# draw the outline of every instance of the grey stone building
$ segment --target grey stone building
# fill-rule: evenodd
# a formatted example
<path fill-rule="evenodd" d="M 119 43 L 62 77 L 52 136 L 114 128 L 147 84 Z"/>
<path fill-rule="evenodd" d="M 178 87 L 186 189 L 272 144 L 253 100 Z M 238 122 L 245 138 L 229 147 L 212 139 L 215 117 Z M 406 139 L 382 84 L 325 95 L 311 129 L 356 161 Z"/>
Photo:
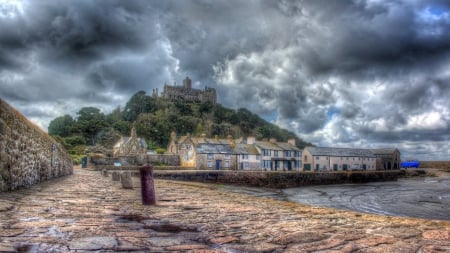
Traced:
<path fill-rule="evenodd" d="M 161 97 L 174 101 L 183 101 L 204 103 L 208 102 L 216 105 L 217 97 L 215 88 L 205 87 L 203 90 L 192 88 L 192 80 L 187 76 L 183 81 L 183 86 L 175 86 L 177 85 L 172 86 L 167 84 L 164 85 L 164 89 Z"/>

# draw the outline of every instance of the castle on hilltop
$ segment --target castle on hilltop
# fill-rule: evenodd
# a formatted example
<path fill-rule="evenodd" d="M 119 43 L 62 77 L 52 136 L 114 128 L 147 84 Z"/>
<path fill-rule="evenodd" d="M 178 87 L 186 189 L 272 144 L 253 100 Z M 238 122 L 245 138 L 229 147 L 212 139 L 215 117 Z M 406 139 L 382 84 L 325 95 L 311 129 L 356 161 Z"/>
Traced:
<path fill-rule="evenodd" d="M 180 101 L 197 102 L 204 103 L 208 102 L 216 105 L 217 97 L 215 88 L 205 87 L 203 90 L 192 88 L 192 82 L 190 78 L 186 77 L 183 81 L 183 86 L 178 86 L 174 85 L 174 86 L 169 85 L 166 83 L 163 90 L 162 97 L 173 101 Z M 153 96 L 157 96 L 157 90 L 153 90 Z"/>

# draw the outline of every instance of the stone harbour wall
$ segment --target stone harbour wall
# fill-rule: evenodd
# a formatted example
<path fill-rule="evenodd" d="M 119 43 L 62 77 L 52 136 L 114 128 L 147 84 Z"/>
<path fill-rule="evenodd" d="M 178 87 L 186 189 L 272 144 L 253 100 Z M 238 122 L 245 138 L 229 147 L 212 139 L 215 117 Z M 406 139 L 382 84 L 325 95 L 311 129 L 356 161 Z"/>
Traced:
<path fill-rule="evenodd" d="M 73 166 L 71 157 L 66 152 L 64 148 L 46 133 L 33 124 L 20 113 L 0 98 L 0 191 L 8 191 L 17 189 L 23 186 L 29 186 L 53 178 L 71 174 L 73 173 Z"/>
<path fill-rule="evenodd" d="M 94 167 L 103 166 L 111 166 L 115 164 L 113 163 L 119 162 L 123 166 L 143 165 L 148 162 L 152 164 L 163 164 L 169 166 L 180 166 L 180 160 L 179 155 L 167 154 L 152 154 L 150 155 L 124 156 L 114 157 L 99 157 L 93 156 L 89 157 L 88 161 L 88 165 L 93 165 Z"/>
<path fill-rule="evenodd" d="M 339 184 L 346 183 L 359 183 L 383 181 L 394 181 L 398 179 L 398 171 L 363 171 L 341 172 L 266 172 L 234 171 L 154 171 L 155 178 L 173 180 L 192 181 L 208 183 L 216 183 L 248 186 L 276 188 L 285 188 L 309 185 Z"/>

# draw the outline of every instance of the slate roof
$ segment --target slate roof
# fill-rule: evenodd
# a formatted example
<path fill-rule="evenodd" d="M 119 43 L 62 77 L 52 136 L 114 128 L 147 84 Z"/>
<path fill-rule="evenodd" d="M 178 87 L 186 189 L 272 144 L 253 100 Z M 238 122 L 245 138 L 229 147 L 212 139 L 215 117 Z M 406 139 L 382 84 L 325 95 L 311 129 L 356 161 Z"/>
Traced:
<path fill-rule="evenodd" d="M 204 143 L 200 143 L 196 145 L 195 146 L 196 153 L 202 154 L 235 154 L 234 150 L 232 149 L 230 145 L 226 144 L 218 144 Z"/>
<path fill-rule="evenodd" d="M 302 149 L 300 149 L 295 146 L 291 144 L 286 142 L 287 143 L 281 142 L 277 142 L 276 144 L 281 148 L 284 150 L 302 151 L 300 150 Z"/>
<path fill-rule="evenodd" d="M 265 141 L 256 141 L 255 144 L 258 147 L 262 149 L 269 150 L 283 150 L 282 148 L 275 143 L 273 143 Z"/>
<path fill-rule="evenodd" d="M 342 157 L 370 157 L 374 158 L 376 156 L 368 149 L 362 149 L 344 148 L 340 148 L 318 147 L 306 147 L 305 149 L 309 151 L 313 156 L 327 156 Z"/>
<path fill-rule="evenodd" d="M 259 152 L 254 145 L 250 144 L 236 144 L 234 150 L 236 154 L 245 154 L 254 155 L 258 155 L 260 154 Z"/>
<path fill-rule="evenodd" d="M 380 149 L 371 149 L 372 153 L 376 155 L 391 155 L 397 151 L 399 150 L 395 148 L 382 148 Z"/>

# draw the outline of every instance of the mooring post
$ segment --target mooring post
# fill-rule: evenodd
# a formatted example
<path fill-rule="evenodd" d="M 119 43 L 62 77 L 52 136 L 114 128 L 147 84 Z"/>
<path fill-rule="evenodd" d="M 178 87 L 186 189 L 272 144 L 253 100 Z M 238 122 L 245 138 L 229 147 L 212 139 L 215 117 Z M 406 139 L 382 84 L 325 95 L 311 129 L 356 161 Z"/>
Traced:
<path fill-rule="evenodd" d="M 141 184 L 142 204 L 145 205 L 155 205 L 156 203 L 156 197 L 154 184 L 153 175 L 153 167 L 149 164 L 146 165 L 140 168 Z"/>
<path fill-rule="evenodd" d="M 127 189 L 132 189 L 133 187 L 132 179 L 131 177 L 131 173 L 129 172 L 122 172 L 120 175 L 121 182 L 122 184 L 122 188 Z"/>

